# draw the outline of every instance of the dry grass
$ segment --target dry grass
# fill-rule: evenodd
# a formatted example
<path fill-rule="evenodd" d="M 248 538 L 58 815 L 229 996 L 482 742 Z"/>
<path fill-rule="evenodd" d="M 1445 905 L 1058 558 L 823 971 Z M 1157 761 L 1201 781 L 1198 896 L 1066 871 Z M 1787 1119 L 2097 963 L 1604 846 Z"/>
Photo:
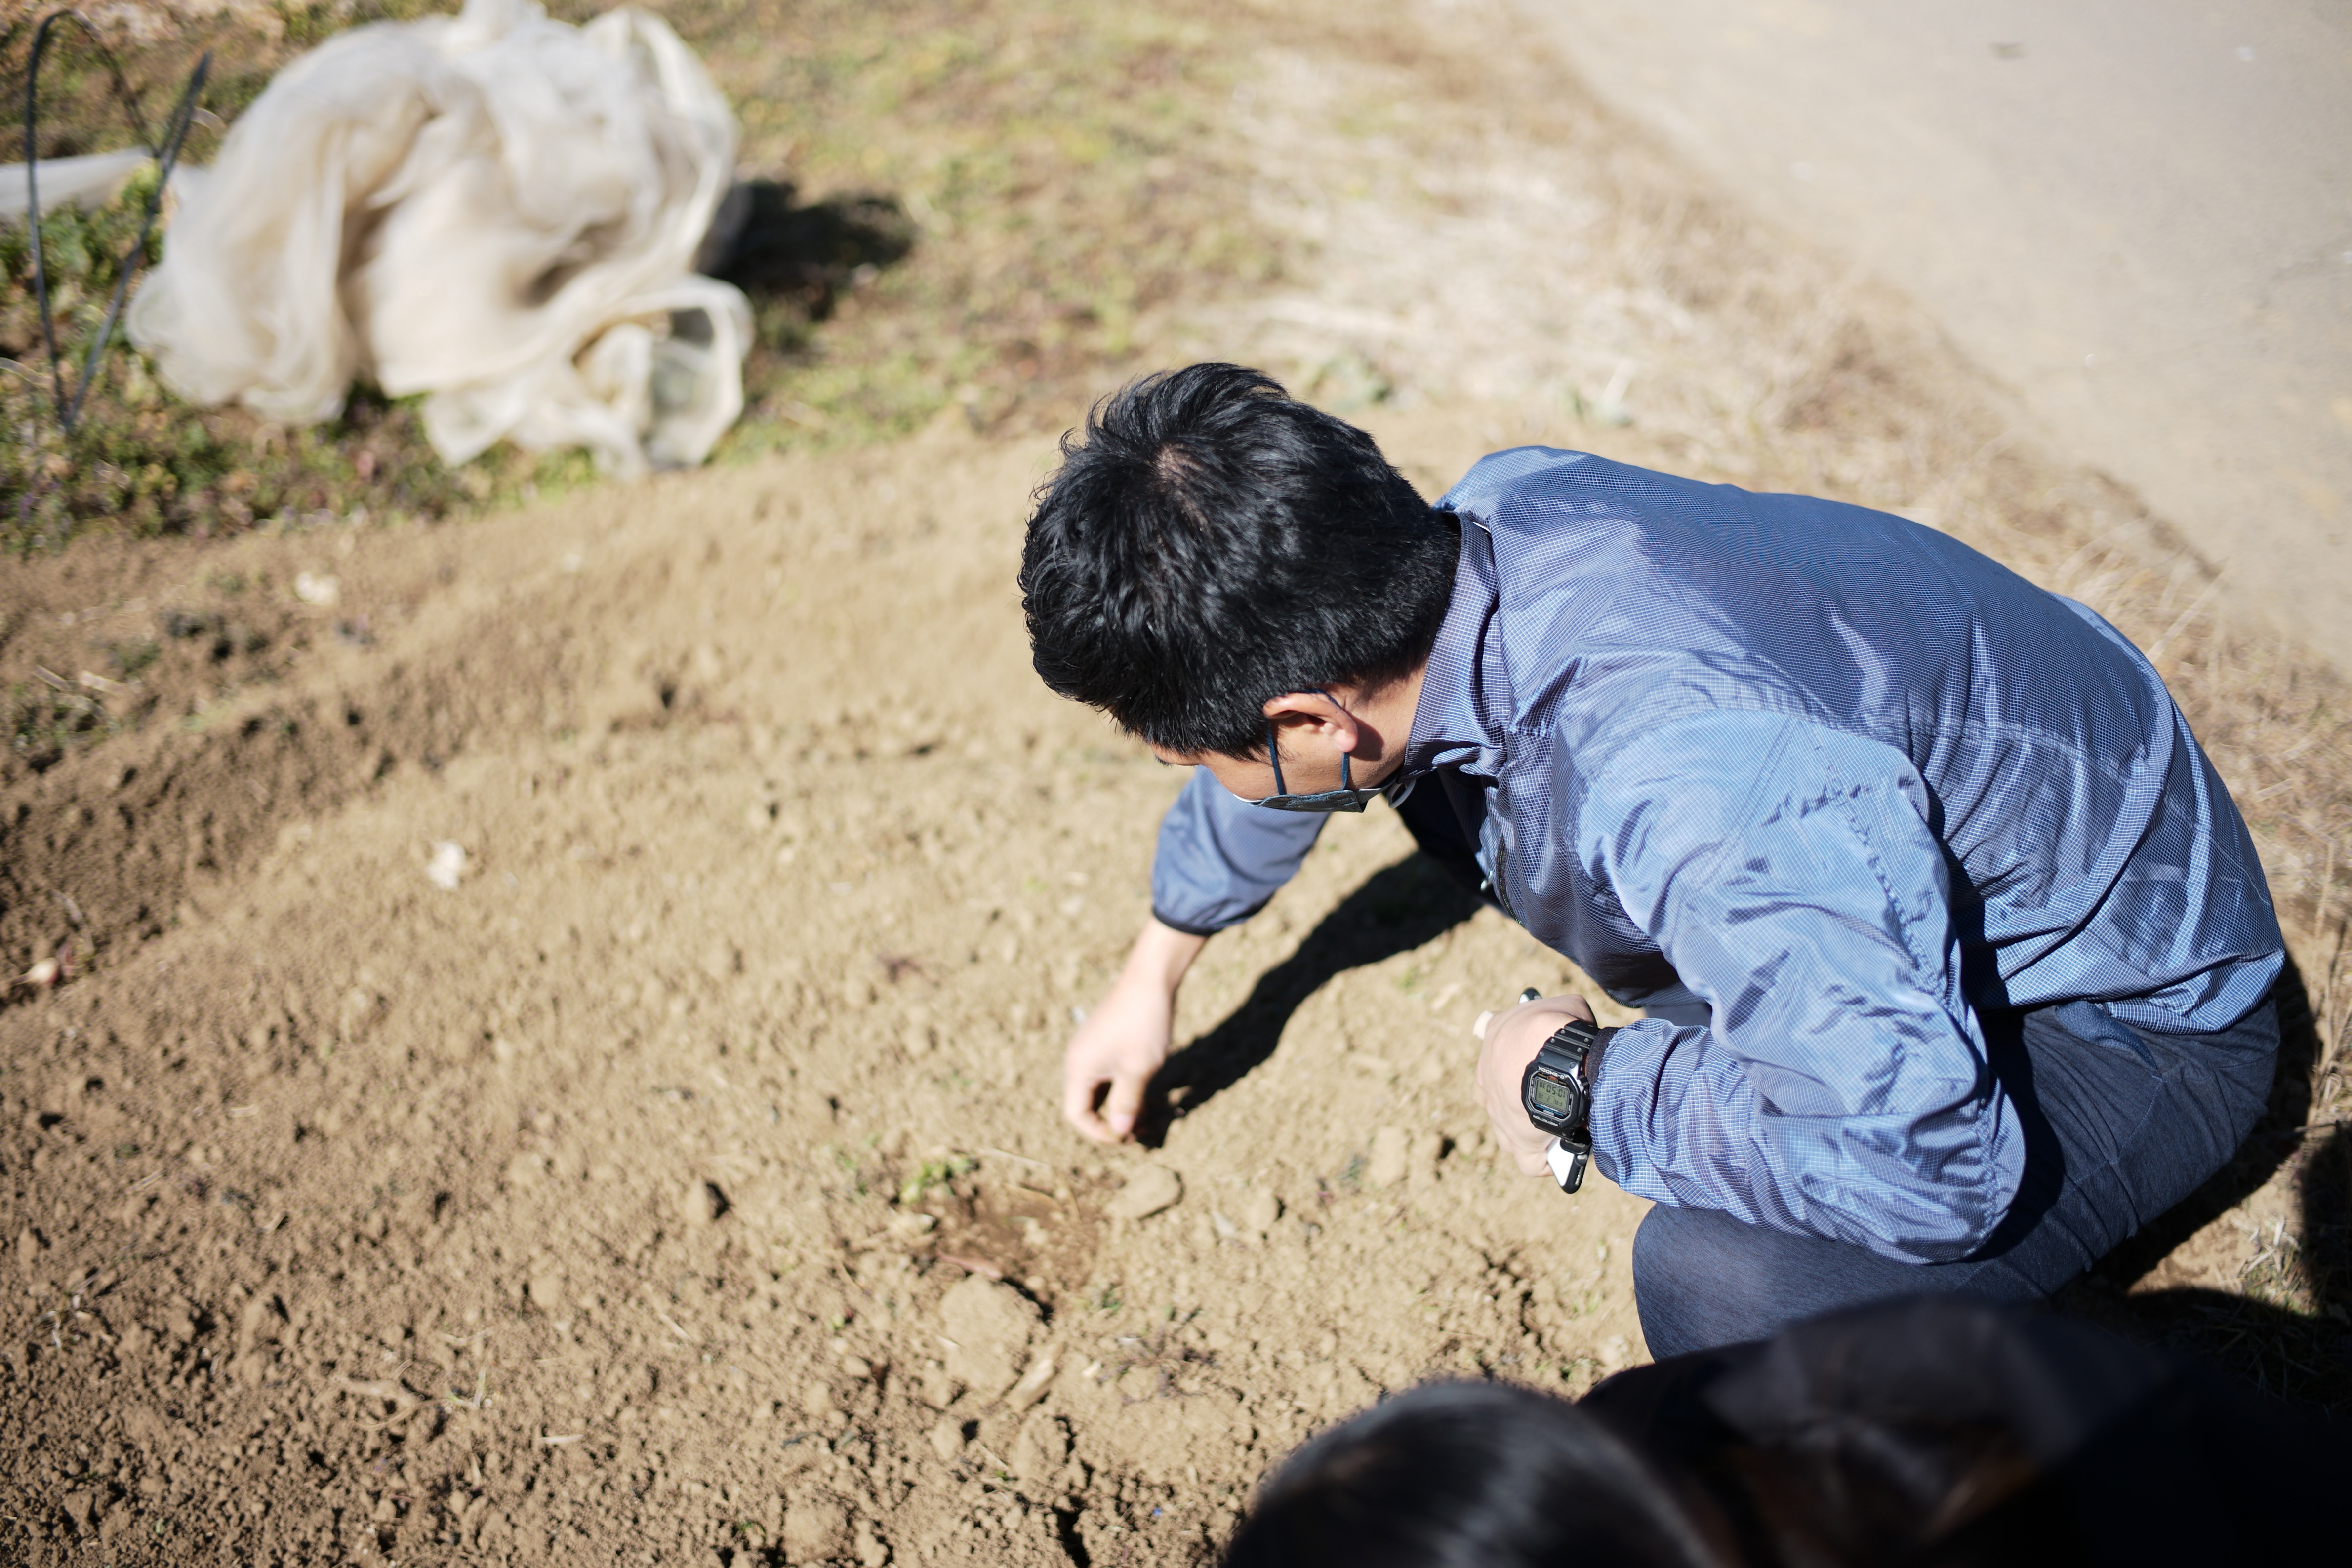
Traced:
<path fill-rule="evenodd" d="M 732 449 L 750 452 L 811 439 L 865 439 L 901 432 L 956 403 L 977 428 L 1024 428 L 1057 420 L 1161 332 L 1171 311 L 1261 281 L 1275 254 L 1234 201 L 1234 139 L 1217 121 L 1241 61 L 1213 27 L 1213 7 L 1042 0 L 992 6 L 911 0 L 877 5 L 817 0 L 719 5 L 706 0 L 672 0 L 655 6 L 697 44 L 742 115 L 744 174 L 793 183 L 806 202 L 884 201 L 913 220 L 916 244 L 904 261 L 839 294 L 815 341 L 772 341 L 751 371 L 761 403 Z"/>

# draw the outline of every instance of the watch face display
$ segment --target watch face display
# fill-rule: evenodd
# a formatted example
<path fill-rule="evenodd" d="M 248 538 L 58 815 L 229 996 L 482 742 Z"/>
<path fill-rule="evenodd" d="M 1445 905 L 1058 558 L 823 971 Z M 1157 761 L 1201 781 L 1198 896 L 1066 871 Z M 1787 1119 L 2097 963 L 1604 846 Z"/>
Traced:
<path fill-rule="evenodd" d="M 1568 1086 L 1555 1080 L 1538 1074 L 1530 1081 L 1528 1096 L 1535 1108 L 1554 1118 L 1567 1114 L 1570 1107 L 1570 1097 Z"/>

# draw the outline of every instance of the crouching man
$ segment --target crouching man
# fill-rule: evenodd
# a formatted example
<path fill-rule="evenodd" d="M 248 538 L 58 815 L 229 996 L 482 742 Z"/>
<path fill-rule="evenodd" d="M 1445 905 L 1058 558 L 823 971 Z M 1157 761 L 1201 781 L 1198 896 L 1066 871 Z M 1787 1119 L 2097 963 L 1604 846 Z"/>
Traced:
<path fill-rule="evenodd" d="M 1091 1138 L 1126 1138 L 1169 1049 L 1177 988 L 1208 936 L 1250 916 L 1295 873 L 1328 813 L 1385 796 L 1433 858 L 1646 1018 L 1597 1035 L 1579 998 L 1529 1001 L 1489 1022 L 1477 1074 L 1497 1134 L 1533 1175 L 1548 1145 L 1524 1108 L 1525 1071 L 1549 1041 L 1588 1093 L 1591 1163 L 1621 1187 L 1656 1200 L 1633 1248 L 1639 1312 L 1654 1356 L 1760 1337 L 1824 1310 L 1924 1291 L 2011 1301 L 2046 1296 L 2191 1191 L 2227 1161 L 2264 1107 L 2279 1032 L 2270 995 L 2284 951 L 2262 872 L 2241 818 L 2151 665 L 2101 618 L 1929 528 L 1851 506 L 1696 484 L 1581 455 L 1528 447 L 1487 456 L 1432 508 L 1357 429 L 1294 401 L 1255 371 L 1206 364 L 1139 382 L 1100 405 L 1038 497 L 1020 577 L 1036 669 L 1053 690 L 1103 709 L 1167 761 L 1197 768 L 1160 829 L 1150 918 L 1118 981 L 1067 1048 L 1065 1113 Z"/>

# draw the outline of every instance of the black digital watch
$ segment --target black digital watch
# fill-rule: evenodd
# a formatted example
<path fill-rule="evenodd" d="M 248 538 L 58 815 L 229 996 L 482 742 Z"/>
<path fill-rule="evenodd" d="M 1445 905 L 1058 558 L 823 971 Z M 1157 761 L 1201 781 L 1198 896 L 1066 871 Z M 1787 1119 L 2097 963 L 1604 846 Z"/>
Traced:
<path fill-rule="evenodd" d="M 1573 1194 L 1580 1188 L 1590 1155 L 1590 1116 L 1601 1051 L 1615 1030 L 1581 1019 L 1567 1019 L 1538 1051 L 1523 1073 L 1521 1093 L 1523 1106 L 1536 1128 L 1557 1138 L 1561 1156 L 1551 1158 L 1552 1171 L 1563 1191 Z"/>

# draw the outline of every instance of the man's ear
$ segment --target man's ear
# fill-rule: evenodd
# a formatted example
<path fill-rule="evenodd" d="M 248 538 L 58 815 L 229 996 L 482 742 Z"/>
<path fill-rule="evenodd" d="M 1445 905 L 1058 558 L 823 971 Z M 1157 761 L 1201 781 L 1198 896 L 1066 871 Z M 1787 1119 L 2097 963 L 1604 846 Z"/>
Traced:
<path fill-rule="evenodd" d="M 1320 692 L 1293 692 L 1268 699 L 1262 709 L 1267 720 L 1289 735 L 1318 735 L 1327 737 L 1339 751 L 1353 752 L 1361 742 L 1361 723 L 1334 698 Z"/>

